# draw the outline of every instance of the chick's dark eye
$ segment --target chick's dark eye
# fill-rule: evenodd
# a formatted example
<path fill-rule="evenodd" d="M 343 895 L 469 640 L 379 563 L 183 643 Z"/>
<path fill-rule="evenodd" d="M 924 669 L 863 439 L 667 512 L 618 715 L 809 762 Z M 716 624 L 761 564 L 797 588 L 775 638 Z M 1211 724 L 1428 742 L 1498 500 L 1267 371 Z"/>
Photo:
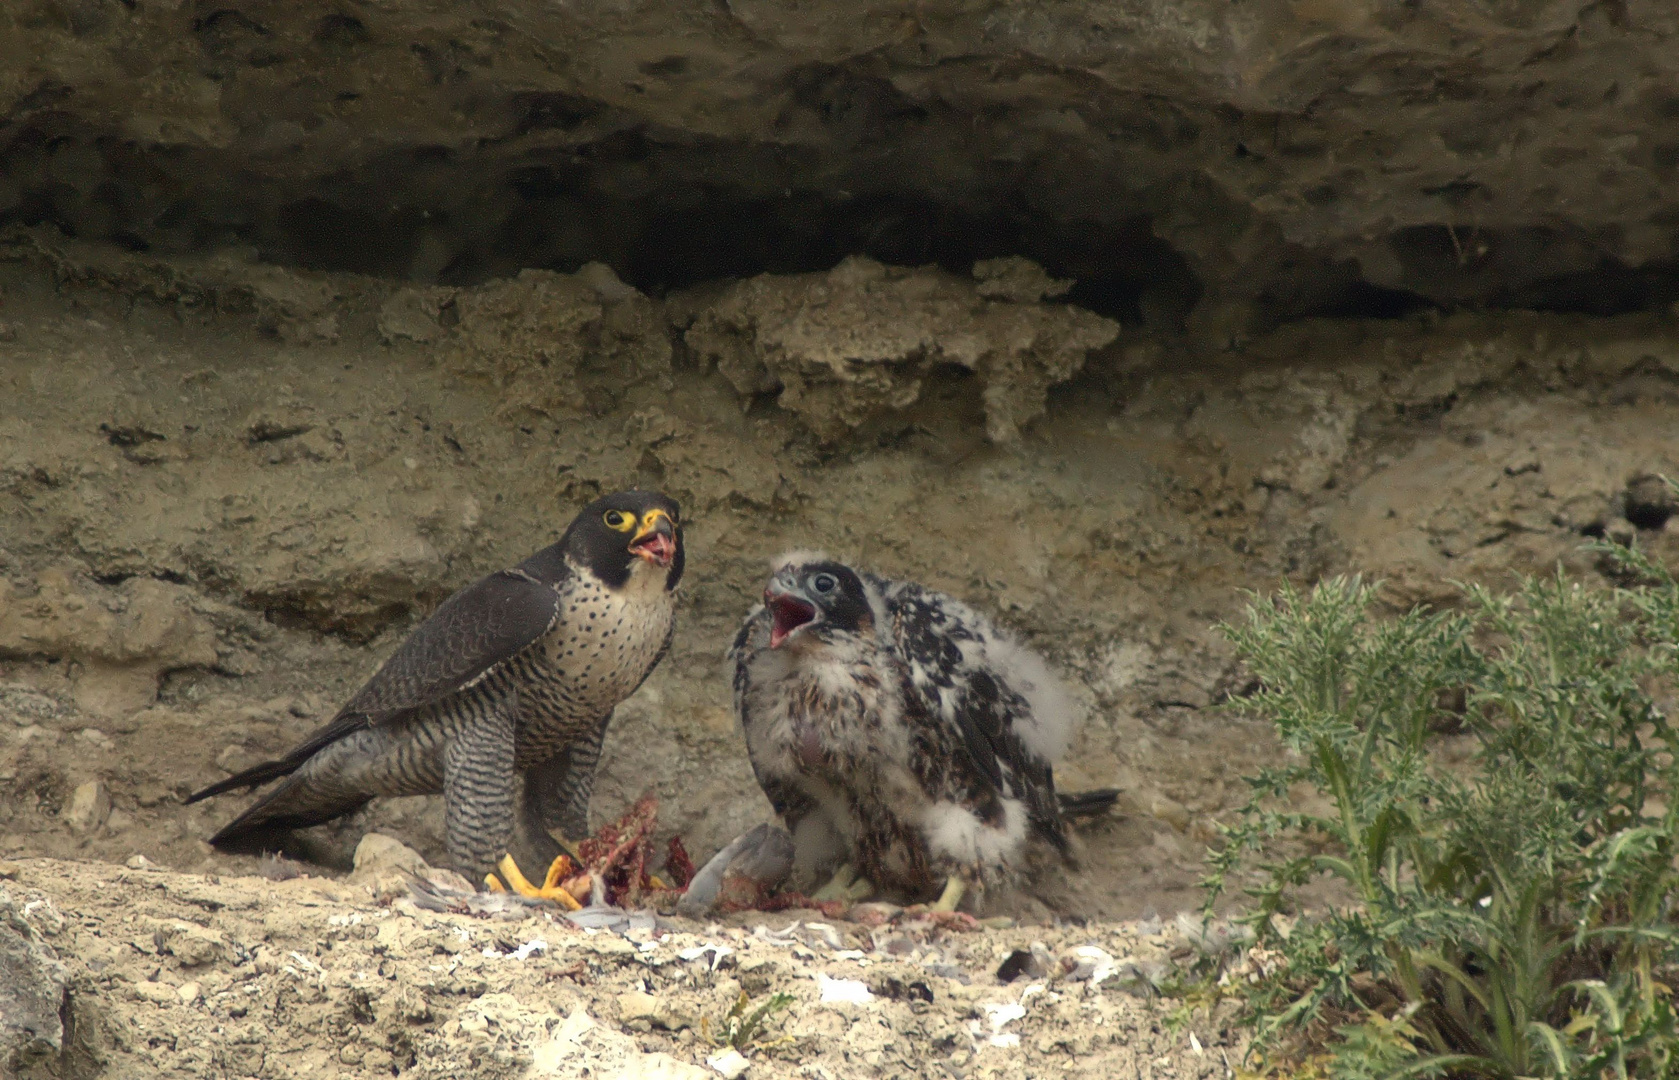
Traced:
<path fill-rule="evenodd" d="M 622 529 L 628 520 L 625 514 L 616 510 L 610 510 L 604 516 L 605 524 L 609 527 L 615 529 Z"/>
<path fill-rule="evenodd" d="M 815 577 L 813 581 L 813 587 L 817 592 L 826 594 L 832 591 L 837 586 L 837 582 L 836 578 L 828 574 L 820 574 Z"/>

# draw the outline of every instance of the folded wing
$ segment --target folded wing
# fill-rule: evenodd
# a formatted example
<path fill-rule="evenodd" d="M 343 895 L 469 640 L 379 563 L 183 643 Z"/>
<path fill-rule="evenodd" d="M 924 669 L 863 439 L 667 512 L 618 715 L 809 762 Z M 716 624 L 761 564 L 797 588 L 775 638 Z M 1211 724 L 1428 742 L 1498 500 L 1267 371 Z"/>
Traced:
<path fill-rule="evenodd" d="M 356 731 L 384 724 L 473 685 L 546 634 L 560 615 L 556 590 L 517 569 L 494 573 L 453 595 L 404 642 L 330 722 L 279 759 L 260 764 L 194 793 L 186 802 L 194 802 L 234 789 L 253 787 L 293 773 L 316 752 Z"/>

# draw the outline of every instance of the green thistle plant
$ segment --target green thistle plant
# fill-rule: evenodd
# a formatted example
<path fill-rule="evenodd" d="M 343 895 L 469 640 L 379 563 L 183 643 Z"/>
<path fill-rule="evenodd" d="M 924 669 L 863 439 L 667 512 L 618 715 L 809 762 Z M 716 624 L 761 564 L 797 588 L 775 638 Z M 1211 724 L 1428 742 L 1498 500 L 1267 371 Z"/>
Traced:
<path fill-rule="evenodd" d="M 764 1040 L 761 1036 L 764 1023 L 772 1015 L 788 1008 L 796 1000 L 793 995 L 782 992 L 773 993 L 755 1008 L 748 1011 L 751 997 L 743 990 L 728 1013 L 713 1026 L 709 1017 L 701 1018 L 701 1036 L 716 1046 L 733 1048 L 743 1053 L 778 1045 L 787 1040 Z"/>
<path fill-rule="evenodd" d="M 1415 611 L 1385 622 L 1370 617 L 1374 586 L 1341 578 L 1251 604 L 1241 625 L 1223 627 L 1261 684 L 1238 708 L 1274 724 L 1293 761 L 1250 778 L 1251 799 L 1211 860 L 1207 909 L 1244 875 L 1256 945 L 1275 958 L 1243 992 L 1264 1053 L 1297 1063 L 1327 1048 L 1331 1076 L 1679 1077 L 1679 1037 L 1672 986 L 1679 945 L 1673 914 L 1679 834 L 1675 732 L 1657 702 L 1671 695 L 1679 669 L 1679 583 L 1635 550 L 1601 548 L 1645 585 L 1635 589 L 1587 589 L 1559 578 L 1527 581 L 1511 598 L 1469 587 L 1462 613 Z M 1329 878 L 1350 902 L 1300 919 L 1285 935 L 1277 916 L 1299 908 L 1301 887 Z M 1451 767 L 1439 757 L 1436 732 L 1450 727 L 1473 737 L 1475 750 L 1466 766 Z"/>

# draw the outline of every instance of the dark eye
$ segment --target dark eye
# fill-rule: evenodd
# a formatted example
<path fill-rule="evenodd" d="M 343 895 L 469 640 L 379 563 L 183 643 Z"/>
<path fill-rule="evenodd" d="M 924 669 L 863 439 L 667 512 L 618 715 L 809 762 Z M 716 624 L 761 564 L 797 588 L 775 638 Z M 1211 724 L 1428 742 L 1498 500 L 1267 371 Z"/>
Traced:
<path fill-rule="evenodd" d="M 631 521 L 629 515 L 617 510 L 608 510 L 604 516 L 604 521 L 607 526 L 616 530 L 622 530 L 628 527 Z"/>
<path fill-rule="evenodd" d="M 832 575 L 824 573 L 816 576 L 812 583 L 814 589 L 819 593 L 831 593 L 838 585 L 837 579 Z"/>

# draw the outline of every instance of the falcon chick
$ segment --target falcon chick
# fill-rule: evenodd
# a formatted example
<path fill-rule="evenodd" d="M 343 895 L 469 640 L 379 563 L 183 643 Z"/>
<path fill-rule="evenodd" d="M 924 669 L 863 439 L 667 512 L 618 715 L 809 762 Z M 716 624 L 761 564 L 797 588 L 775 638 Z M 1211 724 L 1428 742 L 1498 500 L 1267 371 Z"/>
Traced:
<path fill-rule="evenodd" d="M 918 901 L 938 896 L 937 909 L 953 910 L 969 889 L 977 893 L 1018 875 L 1034 848 L 1070 856 L 1068 829 L 1055 792 L 1050 762 L 1065 748 L 1073 715 L 1071 705 L 1041 659 L 980 613 L 947 595 L 910 583 L 864 574 L 819 553 L 795 552 L 779 559 L 760 606 L 747 617 L 731 648 L 736 706 L 757 780 L 794 835 L 797 873 L 803 878 L 845 856 L 850 860 L 817 898 L 863 897 L 876 886 Z M 852 886 L 853 867 L 867 879 Z M 1094 793 L 1112 803 L 1113 792 Z"/>
<path fill-rule="evenodd" d="M 615 706 L 636 690 L 667 652 L 685 555 L 677 503 L 660 493 L 627 490 L 587 505 L 556 543 L 455 593 L 415 630 L 328 724 L 283 757 L 234 775 L 191 796 L 188 802 L 282 778 L 283 782 L 214 835 L 210 843 L 227 850 L 272 850 L 288 831 L 320 824 L 351 812 L 379 796 L 443 793 L 448 856 L 457 870 L 496 889 L 500 883 L 483 877 L 519 834 L 535 865 L 551 867 L 544 889 L 528 886 L 512 857 L 500 858 L 501 876 L 520 891 L 566 901 L 554 889 L 565 862 L 552 831 L 574 838 L 586 836 L 588 805 L 605 729 Z"/>

